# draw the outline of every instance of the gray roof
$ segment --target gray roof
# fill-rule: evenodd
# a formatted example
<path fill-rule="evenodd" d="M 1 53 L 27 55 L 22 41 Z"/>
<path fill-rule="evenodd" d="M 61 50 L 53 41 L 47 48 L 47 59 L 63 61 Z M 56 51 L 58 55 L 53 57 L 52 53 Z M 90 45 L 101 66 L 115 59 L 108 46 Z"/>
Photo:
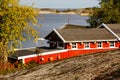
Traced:
<path fill-rule="evenodd" d="M 23 56 L 35 54 L 35 49 L 28 49 L 24 50 L 20 50 L 16 51 L 10 55 L 8 56 L 15 59 L 18 59 L 18 57 Z"/>
<path fill-rule="evenodd" d="M 44 47 L 39 47 L 35 48 L 25 49 L 16 51 L 8 56 L 11 58 L 18 59 L 18 57 L 27 56 L 37 54 L 39 53 L 36 53 L 36 49 L 40 51 L 40 53 L 48 52 L 52 51 L 61 50 L 59 49 L 53 49 L 49 47 L 46 47 L 42 46 Z"/>
<path fill-rule="evenodd" d="M 90 28 L 88 29 L 58 29 L 56 30 L 58 33 L 57 32 L 58 36 L 62 37 L 65 41 L 66 42 L 75 42 L 84 41 L 82 42 L 87 41 L 99 41 L 114 40 L 118 40 L 114 37 L 116 36 L 114 36 L 108 31 L 104 28 L 91 28 L 93 29 Z"/>
<path fill-rule="evenodd" d="M 120 24 L 106 24 L 109 28 L 114 29 L 120 29 Z"/>
<path fill-rule="evenodd" d="M 120 37 L 120 24 L 106 24 L 112 31 Z"/>

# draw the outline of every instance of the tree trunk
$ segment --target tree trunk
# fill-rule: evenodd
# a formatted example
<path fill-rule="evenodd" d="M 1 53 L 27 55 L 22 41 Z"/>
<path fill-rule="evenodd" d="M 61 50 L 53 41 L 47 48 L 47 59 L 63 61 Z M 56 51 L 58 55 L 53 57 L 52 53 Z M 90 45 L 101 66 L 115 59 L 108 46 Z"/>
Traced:
<path fill-rule="evenodd" d="M 4 62 L 7 62 L 8 60 L 8 53 L 4 52 L 3 57 Z"/>

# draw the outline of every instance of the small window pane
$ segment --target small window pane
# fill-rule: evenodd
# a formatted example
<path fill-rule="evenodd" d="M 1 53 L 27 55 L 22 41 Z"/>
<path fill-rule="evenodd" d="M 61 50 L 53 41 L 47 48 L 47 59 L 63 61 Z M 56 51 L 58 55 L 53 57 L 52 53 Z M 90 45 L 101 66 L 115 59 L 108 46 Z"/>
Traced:
<path fill-rule="evenodd" d="M 97 45 L 97 47 L 101 48 L 102 46 L 102 42 L 98 42 Z"/>
<path fill-rule="evenodd" d="M 89 47 L 89 42 L 85 42 L 84 45 L 85 48 L 89 48 L 90 46 Z"/>
<path fill-rule="evenodd" d="M 114 47 L 114 42 L 110 42 L 110 47 Z"/>
<path fill-rule="evenodd" d="M 77 48 L 77 44 L 76 43 L 72 43 L 72 48 Z"/>

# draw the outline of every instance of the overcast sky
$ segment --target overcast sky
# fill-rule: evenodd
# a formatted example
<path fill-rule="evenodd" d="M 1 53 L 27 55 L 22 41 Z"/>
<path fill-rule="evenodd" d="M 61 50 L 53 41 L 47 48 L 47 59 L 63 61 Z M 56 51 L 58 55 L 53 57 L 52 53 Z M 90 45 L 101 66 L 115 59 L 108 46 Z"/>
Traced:
<path fill-rule="evenodd" d="M 29 5 L 30 7 L 33 3 L 34 4 L 33 7 L 40 8 L 80 8 L 93 7 L 100 6 L 98 5 L 99 1 L 97 0 L 20 0 L 20 4 L 25 5 Z"/>

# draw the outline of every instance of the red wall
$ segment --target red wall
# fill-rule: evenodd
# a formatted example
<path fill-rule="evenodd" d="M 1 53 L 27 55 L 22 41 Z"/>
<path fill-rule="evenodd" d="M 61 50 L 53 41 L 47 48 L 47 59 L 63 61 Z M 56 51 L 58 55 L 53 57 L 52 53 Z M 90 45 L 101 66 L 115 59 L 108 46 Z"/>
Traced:
<path fill-rule="evenodd" d="M 119 47 L 120 49 L 120 42 L 115 42 L 115 47 Z"/>
<path fill-rule="evenodd" d="M 67 51 L 63 52 L 60 52 L 52 54 L 40 56 L 32 57 L 24 59 L 25 64 L 29 63 L 30 61 L 34 61 L 40 64 L 41 64 L 53 61 L 58 60 L 64 59 L 72 57 L 81 55 L 86 54 L 90 54 L 91 53 L 104 51 L 118 49 L 116 48 L 111 48 L 113 49 L 107 48 L 105 49 L 91 49 L 83 50 L 85 49 L 75 50 L 71 50 L 71 49 Z M 43 58 L 45 60 L 40 60 Z"/>
<path fill-rule="evenodd" d="M 90 45 L 90 49 L 84 49 L 84 44 L 78 43 L 77 42 L 78 48 L 78 49 L 73 50 L 72 48 L 71 50 L 71 45 L 70 45 L 66 43 L 65 46 L 68 50 L 61 52 L 57 51 L 59 52 L 54 53 L 50 52 L 52 53 L 48 55 L 48 54 L 42 56 L 38 56 L 27 58 L 24 59 L 25 64 L 29 63 L 30 61 L 34 61 L 40 64 L 41 64 L 53 61 L 58 60 L 59 60 L 72 57 L 81 55 L 86 54 L 90 54 L 91 53 L 104 51 L 118 49 L 120 48 L 120 43 L 119 42 L 115 42 L 115 48 L 111 48 L 109 47 L 109 43 L 105 42 L 103 42 L 103 48 L 96 48 L 97 46 L 96 47 L 97 43 L 91 42 Z"/>
<path fill-rule="evenodd" d="M 109 48 L 110 43 L 108 42 L 103 42 L 103 48 Z"/>
<path fill-rule="evenodd" d="M 82 43 L 77 43 L 78 49 L 83 49 L 84 48 L 84 44 Z"/>
<path fill-rule="evenodd" d="M 69 43 L 65 43 L 65 49 L 71 49 L 71 45 Z"/>
<path fill-rule="evenodd" d="M 95 42 L 91 42 L 90 44 L 90 48 L 97 48 L 97 43 Z"/>
<path fill-rule="evenodd" d="M 110 47 L 110 43 L 108 42 L 102 42 L 102 48 L 110 48 L 109 45 Z M 97 48 L 97 42 L 90 42 L 90 48 Z M 81 42 L 77 43 L 78 50 L 79 49 L 83 49 L 84 47 L 84 43 L 79 43 Z M 65 49 L 71 49 L 71 45 L 69 43 L 65 43 Z M 120 43 L 119 42 L 115 42 L 115 47 L 120 47 Z"/>

